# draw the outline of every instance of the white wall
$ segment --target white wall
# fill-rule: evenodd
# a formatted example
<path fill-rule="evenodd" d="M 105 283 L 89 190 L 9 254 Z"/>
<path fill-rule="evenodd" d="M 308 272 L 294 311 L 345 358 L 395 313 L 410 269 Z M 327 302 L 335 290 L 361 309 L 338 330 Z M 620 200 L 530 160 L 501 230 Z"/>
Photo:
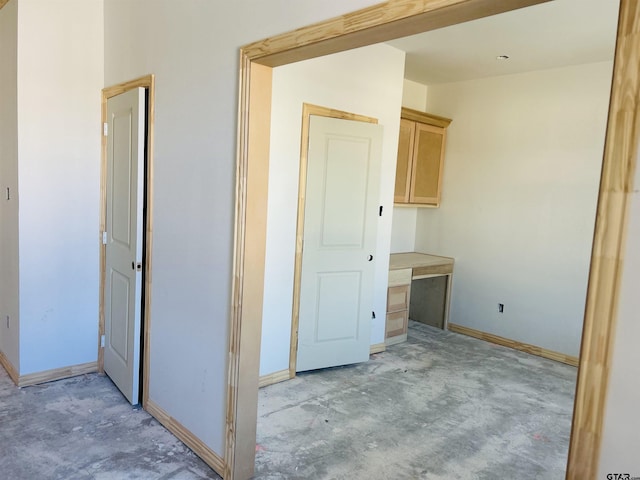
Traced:
<path fill-rule="evenodd" d="M 417 207 L 402 207 L 394 206 L 393 213 L 391 236 L 391 245 L 390 249 L 391 253 L 411 252 L 415 251 L 416 227 L 417 221 Z M 394 175 L 395 178 L 395 170 Z"/>
<path fill-rule="evenodd" d="M 571 355 L 578 355 L 579 349 L 610 88 L 612 63 L 606 62 L 429 87 L 428 111 L 454 119 L 448 130 L 441 208 L 418 212 L 416 247 L 421 251 L 456 258 L 450 322 Z M 497 303 L 505 303 L 505 313 L 497 314 Z"/>
<path fill-rule="evenodd" d="M 628 473 L 632 476 L 640 476 L 640 461 L 638 457 L 640 446 L 638 407 L 640 403 L 640 384 L 637 380 L 640 376 L 640 350 L 637 343 L 640 338 L 640 296 L 637 289 L 640 284 L 640 201 L 640 168 L 637 168 L 635 178 L 626 246 L 626 250 L 621 287 L 621 294 L 613 347 L 613 354 L 605 414 L 598 479 L 605 479 L 607 473 Z"/>
<path fill-rule="evenodd" d="M 391 253 L 410 252 L 415 250 L 415 238 L 418 207 L 393 207 L 393 213 L 391 239 Z M 426 111 L 427 95 L 428 86 L 407 79 L 403 79 L 402 106 L 421 111 Z"/>
<path fill-rule="evenodd" d="M 375 3 L 371 0 L 301 2 L 294 0 L 242 0 L 231 2 L 209 2 L 198 0 L 105 0 L 105 86 L 152 73 L 156 74 L 156 115 L 155 119 L 153 275 L 151 313 L 151 345 L 150 398 L 221 456 L 224 452 L 224 437 L 227 384 L 227 349 L 231 280 L 237 111 L 238 49 L 242 45 Z"/>
<path fill-rule="evenodd" d="M 404 107 L 414 109 L 420 111 L 426 111 L 427 101 L 428 86 L 408 79 L 403 79 L 402 106 Z"/>
<path fill-rule="evenodd" d="M 291 327 L 297 208 L 302 104 L 309 103 L 377 118 L 384 129 L 380 193 L 380 200 L 386 213 L 379 222 L 373 309 L 377 314 L 371 325 L 371 344 L 384 342 L 384 322 L 386 307 L 386 298 L 392 205 L 404 66 L 404 52 L 386 45 L 377 45 L 280 67 L 274 70 L 273 81 L 268 218 L 260 375 L 288 369 Z"/>
<path fill-rule="evenodd" d="M 103 8 L 102 0 L 68 0 L 52 2 L 47 0 L 20 0 L 18 23 L 18 100 L 20 219 L 20 375 L 97 360 L 99 246 L 98 242 L 100 170 L 100 93 L 103 79 Z"/>
<path fill-rule="evenodd" d="M 19 279 L 18 272 L 18 140 L 17 117 L 17 38 L 18 4 L 17 0 L 12 0 L 0 10 L 0 183 L 0 350 L 15 367 L 19 370 L 19 315 L 18 288 Z M 10 188 L 10 200 L 6 199 L 6 188 Z M 8 315 L 10 319 L 8 327 L 6 320 Z"/>

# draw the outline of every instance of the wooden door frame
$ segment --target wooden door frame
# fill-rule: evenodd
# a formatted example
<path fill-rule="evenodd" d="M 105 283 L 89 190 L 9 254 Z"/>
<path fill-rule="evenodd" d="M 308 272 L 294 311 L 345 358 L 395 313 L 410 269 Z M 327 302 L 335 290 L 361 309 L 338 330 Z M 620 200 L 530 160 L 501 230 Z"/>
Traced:
<path fill-rule="evenodd" d="M 378 124 L 378 119 L 371 117 L 315 105 L 303 103 L 300 152 L 299 181 L 296 233 L 296 242 L 294 264 L 294 275 L 290 347 L 289 370 L 289 379 L 296 377 L 298 342 L 298 335 L 302 265 L 305 210 L 307 175 L 309 131 L 310 115 Z"/>
<path fill-rule="evenodd" d="M 143 258 L 142 311 L 141 325 L 142 331 L 141 347 L 142 355 L 142 405 L 146 410 L 149 397 L 149 381 L 150 353 L 149 342 L 151 317 L 150 313 L 152 265 L 151 254 L 152 250 L 153 170 L 153 146 L 155 99 L 155 76 L 151 74 L 130 81 L 107 87 L 102 90 L 101 129 L 107 121 L 107 103 L 108 99 L 136 88 L 145 88 L 147 92 L 146 113 L 146 135 L 145 176 L 144 180 L 145 190 L 144 194 L 145 212 L 143 229 L 145 237 Z M 106 247 L 100 238 L 100 294 L 98 345 L 98 371 L 104 374 L 104 348 L 101 344 L 101 339 L 105 332 L 105 321 L 104 310 L 106 271 Z M 102 135 L 101 150 L 100 216 L 100 237 L 106 230 L 106 210 L 107 196 L 106 187 L 107 165 L 107 137 Z"/>
<path fill-rule="evenodd" d="M 229 357 L 227 415 L 224 478 L 238 480 L 250 477 L 254 470 L 260 335 L 262 309 L 249 307 L 254 302 L 261 302 L 264 286 L 264 248 L 266 225 L 266 197 L 268 177 L 269 139 L 265 134 L 271 121 L 263 112 L 270 111 L 271 69 L 281 65 L 360 47 L 541 3 L 546 0 L 391 0 L 383 3 L 245 46 L 240 51 L 240 80 L 235 233 Z M 640 57 L 640 0 L 621 0 L 612 85 L 585 312 L 580 360 L 566 478 L 575 479 L 595 478 L 597 474 L 605 404 L 623 266 L 629 207 L 636 165 L 640 132 L 640 79 L 637 68 Z M 261 201 L 261 207 L 247 209 Z"/>

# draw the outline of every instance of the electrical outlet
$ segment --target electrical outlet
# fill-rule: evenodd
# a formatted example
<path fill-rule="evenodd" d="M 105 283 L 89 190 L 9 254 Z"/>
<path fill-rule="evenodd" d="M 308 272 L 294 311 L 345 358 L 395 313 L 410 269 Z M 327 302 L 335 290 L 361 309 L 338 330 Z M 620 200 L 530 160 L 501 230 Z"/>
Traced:
<path fill-rule="evenodd" d="M 500 303 L 498 305 L 498 313 L 504 313 L 504 304 Z"/>

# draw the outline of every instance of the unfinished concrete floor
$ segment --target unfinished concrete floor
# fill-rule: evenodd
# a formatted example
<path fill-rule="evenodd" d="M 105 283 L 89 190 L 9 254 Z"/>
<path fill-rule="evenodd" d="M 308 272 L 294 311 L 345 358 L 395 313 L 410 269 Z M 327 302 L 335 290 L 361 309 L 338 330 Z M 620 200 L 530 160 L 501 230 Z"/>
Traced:
<path fill-rule="evenodd" d="M 564 479 L 576 373 L 575 368 L 412 322 L 408 341 L 373 356 L 368 363 L 298 375 L 297 379 L 261 389 L 259 399 L 258 441 L 255 479 L 382 479 Z M 94 374 L 22 389 L 17 389 L 0 367 L 0 480 L 32 480 L 219 479 L 211 469 L 144 411 L 130 407 L 107 377 Z"/>
<path fill-rule="evenodd" d="M 390 347 L 386 352 L 374 355 L 368 363 L 298 375 L 296 379 L 261 389 L 259 399 L 258 440 L 255 479 L 488 479 L 564 479 L 576 376 L 576 368 L 424 325 L 411 322 L 408 342 Z"/>
<path fill-rule="evenodd" d="M 143 410 L 131 407 L 107 377 L 93 374 L 21 389 L 16 388 L 0 366 L 0 480 L 48 480 L 53 479 L 76 480 L 94 479 L 101 480 L 152 479 L 190 480 L 195 479 L 220 479 L 216 474 L 183 444 Z"/>

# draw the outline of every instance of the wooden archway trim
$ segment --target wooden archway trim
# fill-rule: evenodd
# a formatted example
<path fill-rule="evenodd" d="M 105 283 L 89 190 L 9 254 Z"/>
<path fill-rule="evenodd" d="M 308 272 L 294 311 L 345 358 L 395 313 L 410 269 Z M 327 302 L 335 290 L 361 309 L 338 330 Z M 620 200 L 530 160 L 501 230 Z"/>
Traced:
<path fill-rule="evenodd" d="M 229 365 L 225 465 L 225 479 L 246 479 L 252 475 L 254 462 L 261 317 L 261 303 L 264 284 L 264 247 L 266 235 L 266 187 L 268 179 L 269 127 L 271 67 L 381 42 L 544 2 L 544 0 L 393 0 L 251 44 L 241 49 L 241 56 L 234 265 L 229 351 Z M 640 0 L 621 0 L 620 15 L 611 98 L 588 289 L 582 347 L 566 478 L 578 480 L 596 477 L 598 464 L 605 403 L 624 254 L 628 212 L 636 165 L 640 132 L 640 73 L 637 68 L 640 58 Z"/>

